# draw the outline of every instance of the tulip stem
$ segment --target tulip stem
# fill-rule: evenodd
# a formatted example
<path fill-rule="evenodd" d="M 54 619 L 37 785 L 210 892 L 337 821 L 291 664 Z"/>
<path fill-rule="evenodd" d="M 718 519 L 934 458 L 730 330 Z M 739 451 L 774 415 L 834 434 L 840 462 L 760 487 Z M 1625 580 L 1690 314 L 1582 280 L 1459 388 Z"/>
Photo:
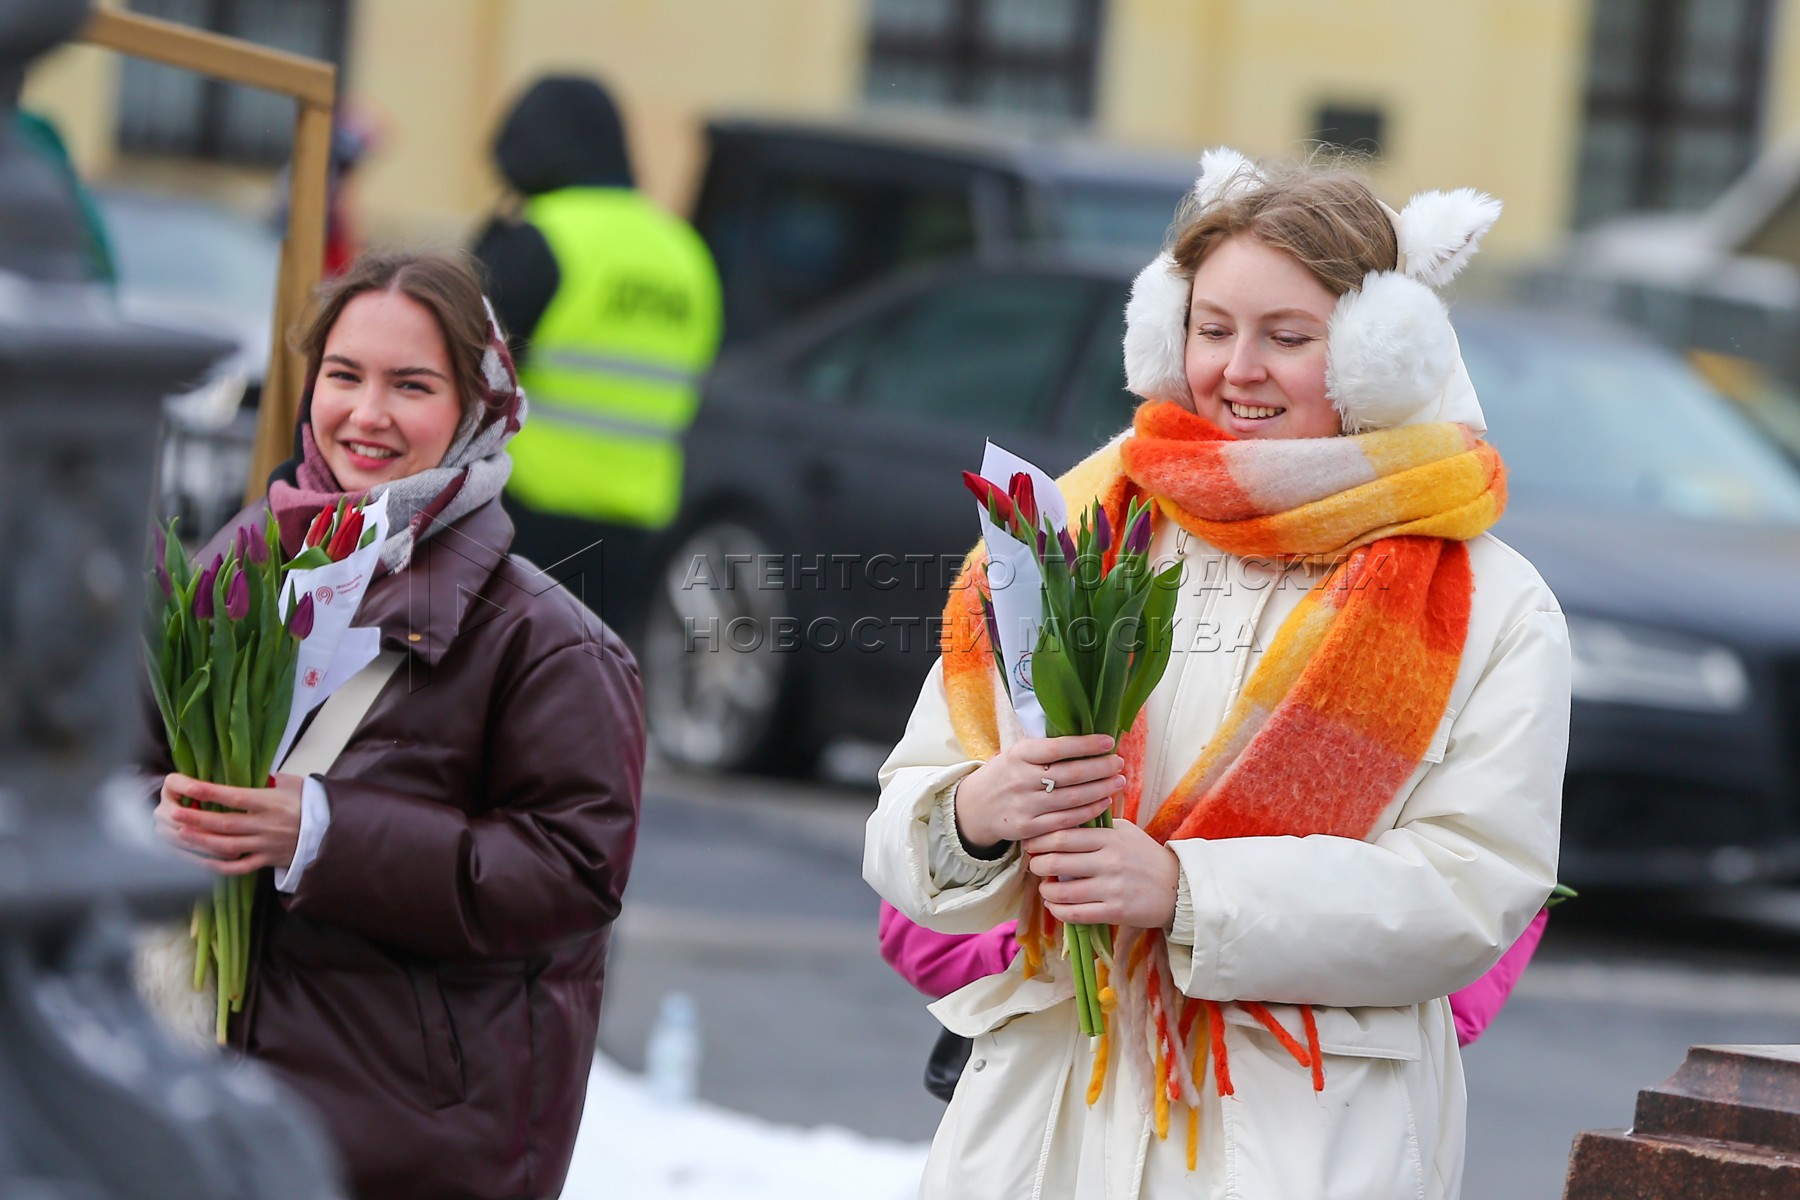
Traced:
<path fill-rule="evenodd" d="M 195 949 L 195 961 L 192 976 L 192 987 L 196 992 L 204 990 L 206 975 L 213 953 L 213 917 L 211 904 L 203 900 L 195 903 L 192 924 L 192 933 Z"/>

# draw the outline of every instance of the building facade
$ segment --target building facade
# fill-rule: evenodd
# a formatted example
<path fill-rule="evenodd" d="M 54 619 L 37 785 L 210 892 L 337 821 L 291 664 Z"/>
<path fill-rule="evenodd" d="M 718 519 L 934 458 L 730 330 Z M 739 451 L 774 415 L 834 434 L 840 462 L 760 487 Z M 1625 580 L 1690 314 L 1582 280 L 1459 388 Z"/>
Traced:
<path fill-rule="evenodd" d="M 1541 254 L 1569 229 L 1635 209 L 1696 209 L 1714 198 L 1763 148 L 1800 134 L 1800 0 L 1190 0 L 300 0 L 131 0 L 133 9 L 340 61 L 347 96 L 373 119 L 382 141 L 356 182 L 365 224 L 379 238 L 458 242 L 505 197 L 487 161 L 496 120 L 528 81 L 551 72 L 595 73 L 621 98 L 643 186 L 679 212 L 692 195 L 705 117 L 726 112 L 836 118 L 879 106 L 927 107 L 1188 154 L 1224 142 L 1256 155 L 1296 155 L 1319 139 L 1371 150 L 1375 184 L 1395 200 L 1423 187 L 1472 185 L 1504 198 L 1508 209 L 1488 244 L 1496 257 Z M 26 100 L 59 120 L 82 167 L 101 180 L 206 188 L 248 200 L 263 195 L 285 148 L 286 103 L 77 47 L 48 60 L 29 81 Z"/>

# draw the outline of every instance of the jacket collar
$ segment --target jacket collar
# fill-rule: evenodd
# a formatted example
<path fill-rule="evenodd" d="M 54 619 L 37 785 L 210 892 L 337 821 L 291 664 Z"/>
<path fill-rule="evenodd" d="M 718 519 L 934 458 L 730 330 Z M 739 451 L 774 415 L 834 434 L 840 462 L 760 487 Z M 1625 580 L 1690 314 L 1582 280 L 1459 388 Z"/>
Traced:
<path fill-rule="evenodd" d="M 356 624 L 379 626 L 384 645 L 408 651 L 435 666 L 459 634 L 500 614 L 496 605 L 482 596 L 491 577 L 506 563 L 515 528 L 497 499 L 484 505 L 418 543 L 409 566 L 397 574 L 381 576 L 372 583 L 359 610 Z"/>

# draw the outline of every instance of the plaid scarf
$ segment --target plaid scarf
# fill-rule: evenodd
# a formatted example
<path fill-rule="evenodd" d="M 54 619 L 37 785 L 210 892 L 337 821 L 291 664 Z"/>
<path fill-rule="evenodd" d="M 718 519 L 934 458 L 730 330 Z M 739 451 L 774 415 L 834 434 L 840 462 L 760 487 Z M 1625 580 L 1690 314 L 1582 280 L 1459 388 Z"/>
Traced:
<path fill-rule="evenodd" d="M 1171 520 L 1227 553 L 1328 566 L 1328 571 L 1283 623 L 1214 737 L 1169 794 L 1146 808 L 1142 794 L 1146 733 L 1142 714 L 1120 745 L 1127 785 L 1114 810 L 1164 843 L 1172 839 L 1321 834 L 1363 839 L 1421 760 L 1445 711 L 1466 638 L 1473 584 L 1465 542 L 1492 526 L 1505 506 L 1504 468 L 1497 453 L 1462 425 L 1411 425 L 1357 436 L 1284 440 L 1239 440 L 1176 404 L 1152 401 L 1137 409 L 1132 437 L 1099 450 L 1058 481 L 1073 512 L 1098 498 L 1117 530 L 1131 496 L 1154 497 L 1157 522 Z M 1185 997 L 1174 984 L 1162 931 L 1125 929 L 1115 939 L 1112 978 L 1102 977 L 1101 999 L 1113 1020 L 1096 1052 L 1088 1102 L 1098 1099 L 1115 1037 L 1137 1062 L 1143 1100 L 1166 1138 L 1172 1104 L 1187 1105 L 1189 1169 L 1196 1158 L 1199 1093 L 1210 1051 L 1218 1094 L 1233 1093 L 1219 1003 Z M 986 551 L 976 546 L 948 605 L 943 642 L 944 674 L 953 726 L 965 753 L 984 760 L 999 752 L 997 697 L 980 601 Z M 1300 1035 L 1283 1028 L 1264 1005 L 1246 997 L 1235 1003 L 1271 1032 L 1323 1090 L 1323 1066 L 1312 1009 L 1302 1006 Z M 1029 874 L 1019 933 L 1027 975 L 1040 972 L 1055 932 Z"/>
<path fill-rule="evenodd" d="M 299 433 L 300 453 L 275 471 L 269 489 L 269 504 L 280 526 L 284 550 L 293 555 L 301 548 L 306 530 L 320 510 L 346 497 L 354 501 L 388 495 L 389 533 L 381 548 L 381 565 L 390 573 L 406 569 L 417 543 L 499 496 L 511 472 L 511 460 L 504 446 L 522 426 L 529 406 L 490 303 L 487 307 L 489 343 L 481 363 L 488 393 L 469 406 L 440 465 L 368 489 L 364 494 L 343 489 L 320 452 L 311 425 L 312 383 L 302 399 Z"/>

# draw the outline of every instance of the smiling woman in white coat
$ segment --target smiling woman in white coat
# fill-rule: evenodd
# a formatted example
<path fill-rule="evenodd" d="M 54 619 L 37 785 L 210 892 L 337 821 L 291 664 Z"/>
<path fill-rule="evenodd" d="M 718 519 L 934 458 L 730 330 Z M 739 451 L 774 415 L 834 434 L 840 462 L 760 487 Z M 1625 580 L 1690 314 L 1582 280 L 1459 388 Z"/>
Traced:
<path fill-rule="evenodd" d="M 1209 152 L 1164 252 L 1137 279 L 1127 313 L 1126 378 L 1143 401 L 1128 429 L 1058 481 L 1072 512 L 1098 501 L 1117 523 L 1131 499 L 1152 501 L 1151 563 L 1183 563 L 1170 667 L 1125 737 L 1024 737 L 995 676 L 980 611 L 984 555 L 978 546 L 949 604 L 943 651 L 881 776 L 881 801 L 867 828 L 864 877 L 906 917 L 944 933 L 975 933 L 1017 916 L 1026 946 L 1007 971 L 971 983 L 931 1007 L 944 1026 L 974 1040 L 971 1058 L 934 1141 L 921 1196 L 1445 1200 L 1459 1195 L 1465 1132 L 1464 1076 L 1446 995 L 1487 971 L 1540 909 L 1554 885 L 1571 681 L 1566 627 L 1555 598 L 1529 563 L 1487 532 L 1505 508 L 1505 478 L 1436 289 L 1466 263 L 1500 206 L 1473 191 L 1423 194 L 1395 213 L 1350 173 L 1306 167 L 1265 168 L 1225 150 Z M 1115 928 L 1105 1038 L 1080 1034 L 1071 963 L 1057 951 L 1056 922 L 1106 924 Z M 1110 805 L 1112 827 L 1085 825 Z"/>

